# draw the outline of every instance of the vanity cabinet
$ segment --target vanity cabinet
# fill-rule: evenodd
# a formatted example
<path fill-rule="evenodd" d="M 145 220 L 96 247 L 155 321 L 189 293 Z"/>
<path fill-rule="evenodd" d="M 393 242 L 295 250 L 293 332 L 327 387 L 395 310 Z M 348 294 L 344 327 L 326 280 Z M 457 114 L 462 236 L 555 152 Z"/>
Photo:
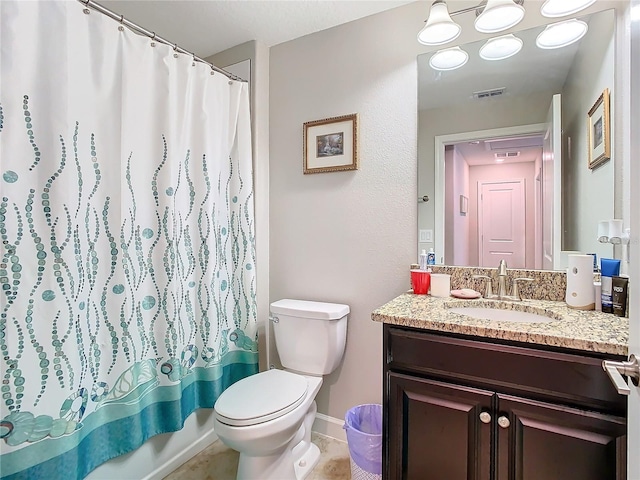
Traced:
<path fill-rule="evenodd" d="M 385 479 L 434 480 L 600 480 L 626 479 L 626 399 L 615 391 L 601 366 L 602 358 L 617 360 L 616 356 L 585 353 L 430 332 L 384 324 L 385 375 L 383 464 Z"/>

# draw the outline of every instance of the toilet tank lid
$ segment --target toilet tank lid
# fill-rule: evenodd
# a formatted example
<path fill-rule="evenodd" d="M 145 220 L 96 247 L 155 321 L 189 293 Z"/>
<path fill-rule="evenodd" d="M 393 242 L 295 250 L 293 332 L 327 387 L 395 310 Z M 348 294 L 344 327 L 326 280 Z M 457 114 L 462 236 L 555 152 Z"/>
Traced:
<path fill-rule="evenodd" d="M 339 319 L 348 314 L 350 310 L 348 305 L 341 304 L 289 299 L 284 299 L 271 303 L 270 309 L 273 314 L 279 314 L 312 319 L 327 320 Z"/>

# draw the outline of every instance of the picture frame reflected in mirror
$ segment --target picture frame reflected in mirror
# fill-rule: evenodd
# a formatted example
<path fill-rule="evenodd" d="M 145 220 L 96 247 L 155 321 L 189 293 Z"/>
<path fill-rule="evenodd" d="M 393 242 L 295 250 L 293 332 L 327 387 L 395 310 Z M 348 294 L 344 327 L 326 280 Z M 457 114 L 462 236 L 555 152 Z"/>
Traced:
<path fill-rule="evenodd" d="M 607 88 L 602 93 L 588 112 L 588 150 L 589 154 L 588 165 L 590 169 L 594 169 L 610 159 L 611 155 L 610 148 L 610 118 L 609 89 Z"/>
<path fill-rule="evenodd" d="M 466 215 L 468 211 L 468 199 L 469 198 L 464 195 L 460 195 L 460 209 L 459 207 L 460 214 L 466 216 Z"/>

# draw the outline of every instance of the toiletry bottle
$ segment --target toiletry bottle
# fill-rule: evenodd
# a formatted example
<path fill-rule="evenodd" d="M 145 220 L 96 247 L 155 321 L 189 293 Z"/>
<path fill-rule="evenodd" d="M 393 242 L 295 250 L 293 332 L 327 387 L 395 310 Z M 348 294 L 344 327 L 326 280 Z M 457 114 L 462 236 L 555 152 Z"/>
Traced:
<path fill-rule="evenodd" d="M 427 270 L 428 260 L 428 256 L 425 249 L 423 249 L 420 254 L 419 257 L 419 269 L 422 270 Z"/>
<path fill-rule="evenodd" d="M 430 248 L 429 252 L 427 255 L 427 264 L 430 265 L 435 265 L 436 261 L 436 258 L 435 253 L 433 248 Z"/>
<path fill-rule="evenodd" d="M 602 311 L 605 313 L 613 313 L 613 307 L 612 296 L 613 292 L 612 287 L 612 277 L 619 275 L 620 265 L 620 259 L 613 259 L 601 258 L 601 291 Z"/>
<path fill-rule="evenodd" d="M 617 276 L 612 276 L 612 295 L 613 313 L 617 316 L 622 317 L 626 317 L 627 308 L 628 286 L 629 279 L 627 277 Z"/>

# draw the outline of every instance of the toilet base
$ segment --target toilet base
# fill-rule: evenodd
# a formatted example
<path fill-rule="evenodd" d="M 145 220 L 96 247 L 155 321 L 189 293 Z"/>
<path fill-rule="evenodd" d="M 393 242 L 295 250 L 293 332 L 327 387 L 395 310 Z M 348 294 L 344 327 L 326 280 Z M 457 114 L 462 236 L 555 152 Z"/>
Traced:
<path fill-rule="evenodd" d="M 311 444 L 306 452 L 294 466 L 296 480 L 302 480 L 308 476 L 308 475 L 318 463 L 321 455 L 320 451 L 317 445 Z"/>
<path fill-rule="evenodd" d="M 320 457 L 320 451 L 317 445 L 311 442 L 311 430 L 317 411 L 317 406 L 314 400 L 306 414 L 301 426 L 284 450 L 271 455 L 259 456 L 252 456 L 246 453 L 240 452 L 237 476 L 236 480 L 304 480 L 317 464 Z"/>
<path fill-rule="evenodd" d="M 266 480 L 270 479 L 279 480 L 302 480 L 306 478 L 313 469 L 318 464 L 321 454 L 317 445 L 310 443 L 307 447 L 305 452 L 294 463 L 294 455 L 290 447 L 283 453 L 268 456 L 252 457 L 241 452 L 236 480 Z"/>

